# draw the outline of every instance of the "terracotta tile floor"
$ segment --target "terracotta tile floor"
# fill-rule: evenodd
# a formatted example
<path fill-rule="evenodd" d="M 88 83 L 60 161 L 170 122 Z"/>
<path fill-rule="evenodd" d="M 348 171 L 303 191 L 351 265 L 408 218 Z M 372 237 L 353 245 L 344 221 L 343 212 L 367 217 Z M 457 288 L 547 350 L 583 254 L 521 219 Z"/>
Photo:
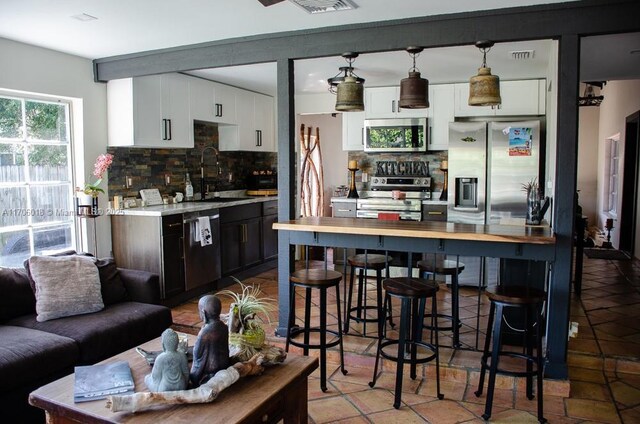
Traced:
<path fill-rule="evenodd" d="M 571 321 L 578 323 L 578 335 L 569 342 L 569 381 L 545 380 L 544 391 L 545 417 L 552 423 L 640 423 L 640 297 L 640 260 L 618 261 L 585 258 L 582 296 L 571 300 Z M 313 373 L 309 383 L 309 423 L 481 423 L 486 391 L 479 399 L 473 394 L 478 384 L 480 353 L 473 350 L 476 345 L 477 289 L 461 288 L 460 315 L 464 324 L 461 330 L 461 340 L 466 349 L 455 351 L 448 347 L 441 347 L 441 390 L 446 399 L 438 400 L 435 396 L 435 367 L 430 364 L 418 368 L 418 378 L 413 381 L 409 378 L 407 366 L 403 384 L 402 407 L 397 411 L 392 406 L 396 364 L 382 360 L 382 370 L 375 388 L 369 388 L 375 357 L 376 339 L 361 337 L 362 325 L 352 321 L 349 334 L 344 337 L 345 366 L 349 372 L 346 376 L 339 371 L 339 355 L 335 349 L 328 352 L 328 391 L 324 394 L 319 387 L 319 370 Z M 536 423 L 536 402 L 525 399 L 524 380 L 498 375 L 491 423 Z M 194 331 L 201 325 L 197 312 L 197 298 L 172 309 L 175 328 Z M 259 285 L 266 296 L 277 300 L 277 270 L 273 269 L 243 281 L 247 285 Z M 442 284 L 437 298 L 439 312 L 451 311 L 451 292 Z M 480 329 L 478 344 L 482 347 L 488 312 L 486 299 L 482 295 L 480 307 Z M 336 327 L 335 292 L 329 291 L 328 324 Z M 447 331 L 440 335 L 440 346 L 451 346 L 451 337 Z M 375 305 L 374 279 L 370 279 L 368 301 Z M 271 335 L 278 322 L 275 311 L 266 331 Z M 296 307 L 300 312 L 304 304 L 300 291 L 296 300 Z M 367 334 L 376 337 L 375 324 L 367 324 Z M 269 336 L 270 343 L 284 345 L 284 339 Z M 224 310 L 228 309 L 229 297 L 221 296 Z M 300 349 L 291 347 L 291 354 L 301 353 Z M 317 318 L 318 313 L 315 307 L 311 317 Z M 227 288 L 238 292 L 239 285 Z M 394 303 L 394 316 L 400 308 Z M 320 261 L 312 266 L 323 266 Z"/>

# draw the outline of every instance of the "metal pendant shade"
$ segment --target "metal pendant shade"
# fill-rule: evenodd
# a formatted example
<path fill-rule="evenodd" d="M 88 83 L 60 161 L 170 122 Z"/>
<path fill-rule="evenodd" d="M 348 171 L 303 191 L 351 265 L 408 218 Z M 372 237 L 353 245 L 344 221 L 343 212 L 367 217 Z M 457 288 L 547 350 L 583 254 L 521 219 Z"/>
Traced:
<path fill-rule="evenodd" d="M 348 67 L 341 67 L 339 71 L 344 72 L 344 76 L 338 75 L 328 79 L 329 87 L 329 91 L 337 94 L 335 110 L 343 112 L 347 112 L 364 111 L 364 94 L 363 85 L 365 80 L 355 75 L 352 64 L 358 53 L 349 52 L 342 55 L 347 61 L 349 65 Z"/>
<path fill-rule="evenodd" d="M 406 49 L 413 58 L 413 66 L 409 71 L 409 77 L 401 80 L 400 88 L 399 107 L 409 109 L 429 108 L 428 91 L 428 79 L 421 78 L 421 74 L 415 65 L 415 61 L 416 55 L 422 51 L 423 49 L 419 47 L 410 47 Z"/>
<path fill-rule="evenodd" d="M 482 65 L 478 70 L 478 74 L 470 78 L 470 84 L 468 104 L 471 106 L 493 106 L 501 104 L 500 87 L 499 77 L 491 74 L 491 68 L 486 66 L 486 53 L 494 43 L 490 41 L 481 41 L 476 43 L 476 46 L 482 50 L 483 54 L 483 61 Z"/>

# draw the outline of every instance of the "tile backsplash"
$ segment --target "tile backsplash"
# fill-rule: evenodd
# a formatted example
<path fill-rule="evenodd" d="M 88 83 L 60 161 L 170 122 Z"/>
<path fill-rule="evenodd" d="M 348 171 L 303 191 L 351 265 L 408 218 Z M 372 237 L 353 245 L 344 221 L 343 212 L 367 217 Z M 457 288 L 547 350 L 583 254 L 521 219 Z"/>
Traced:
<path fill-rule="evenodd" d="M 190 149 L 183 148 L 174 149 L 110 147 L 106 150 L 115 156 L 109 172 L 109 196 L 139 197 L 139 190 L 146 188 L 158 188 L 161 194 L 173 196 L 177 192 L 184 193 L 186 173 L 189 172 L 195 193 L 200 193 L 200 161 L 202 149 L 211 146 L 217 149 L 219 144 L 217 124 L 196 121 L 194 125 L 195 139 L 195 147 Z M 220 152 L 218 159 L 220 170 L 219 175 L 214 151 L 208 149 L 205 153 L 205 180 L 212 191 L 215 183 L 219 191 L 247 189 L 247 177 L 252 170 L 277 170 L 277 153 L 266 152 L 232 151 Z M 129 187 L 126 186 L 127 177 L 131 183 Z"/>

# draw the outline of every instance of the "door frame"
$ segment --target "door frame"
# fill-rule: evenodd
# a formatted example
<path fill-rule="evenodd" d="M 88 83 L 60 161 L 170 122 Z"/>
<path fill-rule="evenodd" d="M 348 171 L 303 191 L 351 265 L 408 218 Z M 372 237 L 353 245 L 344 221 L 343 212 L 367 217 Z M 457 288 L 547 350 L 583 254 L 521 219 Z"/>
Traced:
<path fill-rule="evenodd" d="M 623 178 L 622 197 L 619 229 L 620 233 L 619 249 L 633 257 L 634 253 L 636 230 L 636 216 L 638 212 L 638 165 L 640 158 L 640 110 L 626 117 L 625 124 Z"/>

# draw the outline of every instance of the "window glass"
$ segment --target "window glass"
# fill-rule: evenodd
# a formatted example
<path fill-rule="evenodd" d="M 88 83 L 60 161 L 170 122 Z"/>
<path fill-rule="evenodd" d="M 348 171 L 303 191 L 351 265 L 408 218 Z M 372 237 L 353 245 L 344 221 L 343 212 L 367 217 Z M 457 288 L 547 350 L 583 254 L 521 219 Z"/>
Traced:
<path fill-rule="evenodd" d="M 5 97 L 0 97 L 0 138 L 13 139 L 18 139 L 23 138 L 22 131 L 23 127 L 22 122 L 22 101 L 18 99 L 7 98 Z"/>

